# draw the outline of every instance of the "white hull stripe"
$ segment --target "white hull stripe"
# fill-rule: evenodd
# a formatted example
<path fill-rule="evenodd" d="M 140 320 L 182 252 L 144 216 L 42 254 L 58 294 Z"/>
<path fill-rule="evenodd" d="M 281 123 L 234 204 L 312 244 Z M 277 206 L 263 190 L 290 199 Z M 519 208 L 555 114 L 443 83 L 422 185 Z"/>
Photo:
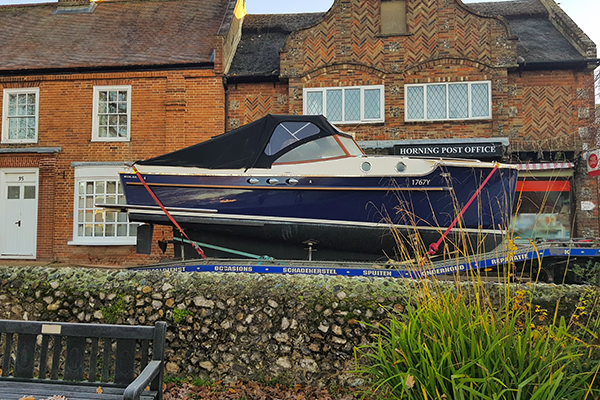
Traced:
<path fill-rule="evenodd" d="M 398 229 L 415 230 L 427 230 L 441 233 L 448 227 L 434 227 L 381 223 L 353 221 L 288 217 L 258 216 L 254 216 L 231 214 L 219 214 L 191 211 L 175 211 L 171 212 L 172 209 L 168 209 L 174 218 L 178 217 L 188 217 L 205 218 L 217 220 L 224 220 L 231 219 L 256 223 L 265 222 L 290 223 L 325 224 L 343 226 L 355 226 L 375 228 L 389 228 L 393 226 Z M 504 230 L 466 228 L 456 228 L 462 232 L 490 234 L 506 234 Z M 133 207 L 128 207 L 128 212 L 132 214 L 141 214 L 164 215 L 160 209 L 156 210 L 151 210 L 147 208 L 141 209 Z"/>

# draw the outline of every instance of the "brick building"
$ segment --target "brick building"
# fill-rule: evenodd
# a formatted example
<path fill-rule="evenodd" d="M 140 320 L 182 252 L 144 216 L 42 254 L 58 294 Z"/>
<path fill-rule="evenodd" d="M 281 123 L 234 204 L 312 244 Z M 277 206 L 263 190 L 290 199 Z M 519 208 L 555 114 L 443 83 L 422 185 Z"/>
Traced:
<path fill-rule="evenodd" d="M 3 90 L 2 138 L 0 144 L 0 257 L 74 261 L 88 263 L 135 262 L 135 226 L 127 223 L 123 214 L 96 209 L 95 202 L 123 202 L 116 174 L 122 164 L 190 145 L 270 113 L 323 113 L 343 130 L 353 133 L 368 151 L 384 153 L 407 152 L 426 145 L 450 148 L 462 155 L 481 149 L 480 155 L 523 164 L 521 228 L 527 234 L 532 216 L 543 215 L 543 229 L 532 233 L 552 237 L 598 236 L 598 192 L 595 180 L 587 179 L 581 157 L 596 141 L 591 127 L 594 107 L 592 71 L 596 63 L 596 47 L 552 0 L 525 0 L 464 5 L 458 0 L 336 0 L 328 12 L 286 15 L 243 15 L 243 0 L 117 0 L 93 3 L 82 0 L 60 0 L 58 4 L 0 7 L 0 85 Z M 165 229 L 154 234 L 169 236 Z"/>
<path fill-rule="evenodd" d="M 589 128 L 593 123 L 593 70 L 597 64 L 595 45 L 552 0 L 521 0 L 492 3 L 463 3 L 456 0 L 395 0 L 365 1 L 337 0 L 327 13 L 283 15 L 248 15 L 244 20 L 242 37 L 227 78 L 229 88 L 226 116 L 229 129 L 246 123 L 268 112 L 323 113 L 343 130 L 354 133 L 362 147 L 374 152 L 413 155 L 425 148 L 438 151 L 439 155 L 496 159 L 520 164 L 522 169 L 519 188 L 518 214 L 514 221 L 515 234 L 522 237 L 570 238 L 598 236 L 598 194 L 596 182 L 585 175 L 585 151 L 596 145 L 595 132 Z"/>
<path fill-rule="evenodd" d="M 2 138 L 0 144 L 0 256 L 4 258 L 36 258 L 42 260 L 69 260 L 86 263 L 118 262 L 135 256 L 135 225 L 129 224 L 125 213 L 106 212 L 93 206 L 102 201 L 111 203 L 124 201 L 117 174 L 123 164 L 192 144 L 222 132 L 224 128 L 224 108 L 222 76 L 239 36 L 243 7 L 235 9 L 236 0 L 115 1 L 95 3 L 83 0 L 62 0 L 57 3 L 0 7 L 0 86 L 3 92 Z"/>

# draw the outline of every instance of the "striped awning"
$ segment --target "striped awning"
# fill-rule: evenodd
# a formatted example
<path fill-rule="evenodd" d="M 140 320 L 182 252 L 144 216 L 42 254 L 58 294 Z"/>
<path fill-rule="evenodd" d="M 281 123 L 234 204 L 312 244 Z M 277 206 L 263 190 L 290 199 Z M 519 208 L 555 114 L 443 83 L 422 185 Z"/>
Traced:
<path fill-rule="evenodd" d="M 526 163 L 518 164 L 518 169 L 522 171 L 533 170 L 543 170 L 566 169 L 574 169 L 574 163 L 570 162 L 548 162 L 546 163 Z"/>

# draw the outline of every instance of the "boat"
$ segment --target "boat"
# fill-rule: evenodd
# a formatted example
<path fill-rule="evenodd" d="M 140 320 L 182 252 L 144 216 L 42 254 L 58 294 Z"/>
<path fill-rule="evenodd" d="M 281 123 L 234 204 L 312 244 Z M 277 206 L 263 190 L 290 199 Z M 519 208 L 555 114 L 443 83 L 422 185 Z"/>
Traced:
<path fill-rule="evenodd" d="M 518 170 L 512 165 L 461 159 L 429 159 L 394 156 L 366 155 L 350 134 L 344 133 L 322 116 L 302 115 L 268 115 L 253 122 L 203 142 L 173 152 L 137 162 L 120 176 L 127 204 L 118 206 L 127 210 L 130 221 L 149 224 L 172 225 L 176 222 L 191 240 L 218 246 L 215 250 L 204 249 L 208 256 L 229 256 L 220 247 L 283 259 L 306 259 L 308 253 L 313 260 L 381 260 L 411 257 L 424 249 L 423 253 L 487 252 L 499 245 L 505 236 L 511 214 Z M 175 237 L 182 236 L 174 229 Z"/>

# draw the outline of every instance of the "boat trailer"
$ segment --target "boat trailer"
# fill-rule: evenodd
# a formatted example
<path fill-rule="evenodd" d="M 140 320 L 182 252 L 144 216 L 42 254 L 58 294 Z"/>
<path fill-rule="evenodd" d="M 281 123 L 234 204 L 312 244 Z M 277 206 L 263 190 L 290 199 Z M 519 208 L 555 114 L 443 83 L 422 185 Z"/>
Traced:
<path fill-rule="evenodd" d="M 280 260 L 244 253 L 239 255 L 253 259 L 234 259 L 214 258 L 183 260 L 129 268 L 136 271 L 205 272 L 230 273 L 294 274 L 356 277 L 409 278 L 413 279 L 436 276 L 463 274 L 478 272 L 504 271 L 508 268 L 514 269 L 510 273 L 516 276 L 527 276 L 531 279 L 549 282 L 559 282 L 572 281 L 573 277 L 567 278 L 568 267 L 575 264 L 584 265 L 590 261 L 600 261 L 600 241 L 585 239 L 571 239 L 569 240 L 543 240 L 503 245 L 488 253 L 438 260 L 431 258 L 401 262 L 391 261 L 379 263 L 373 262 Z"/>

